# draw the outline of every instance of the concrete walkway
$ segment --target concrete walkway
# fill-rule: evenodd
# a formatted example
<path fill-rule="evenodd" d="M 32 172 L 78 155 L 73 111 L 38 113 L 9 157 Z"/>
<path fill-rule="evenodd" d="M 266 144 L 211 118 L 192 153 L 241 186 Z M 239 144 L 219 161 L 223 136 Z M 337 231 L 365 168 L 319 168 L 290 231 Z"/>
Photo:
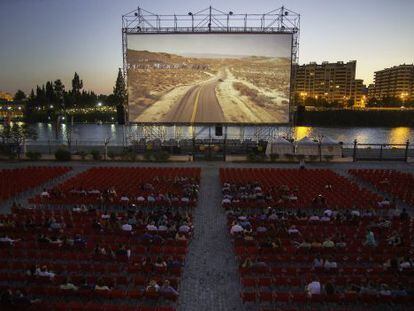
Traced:
<path fill-rule="evenodd" d="M 190 245 L 184 270 L 181 286 L 178 311 L 213 310 L 218 311 L 245 310 L 240 298 L 240 287 L 238 269 L 229 235 L 227 231 L 227 222 L 225 214 L 220 205 L 221 201 L 221 189 L 219 183 L 219 172 L 217 166 L 203 168 L 202 172 L 199 203 L 193 214 L 194 218 L 195 234 Z"/>

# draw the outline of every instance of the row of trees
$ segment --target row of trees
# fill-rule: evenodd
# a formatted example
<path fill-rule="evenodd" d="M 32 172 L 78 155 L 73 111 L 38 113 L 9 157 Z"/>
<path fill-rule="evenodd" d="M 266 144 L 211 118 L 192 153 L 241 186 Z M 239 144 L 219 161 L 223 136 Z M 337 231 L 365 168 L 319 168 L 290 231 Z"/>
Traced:
<path fill-rule="evenodd" d="M 354 105 L 354 101 L 351 99 L 349 99 L 345 101 L 340 102 L 336 101 L 329 101 L 323 98 L 316 98 L 310 97 L 302 98 L 299 94 L 295 93 L 294 96 L 294 102 L 299 104 L 303 106 L 313 106 L 319 108 L 338 108 L 351 107 Z"/>
<path fill-rule="evenodd" d="M 56 119 L 59 115 L 66 115 L 68 110 L 70 110 L 76 113 L 77 118 L 82 118 L 83 108 L 94 108 L 99 101 L 103 106 L 116 108 L 117 112 L 117 118 L 118 122 L 124 122 L 124 106 L 127 95 L 125 83 L 121 69 L 119 69 L 117 79 L 111 95 L 98 95 L 91 91 L 87 91 L 83 89 L 83 82 L 76 72 L 71 82 L 71 87 L 68 91 L 60 79 L 53 81 L 48 81 L 44 84 L 33 89 L 28 97 L 22 90 L 18 90 L 14 96 L 14 100 L 21 103 L 24 108 L 25 121 L 30 122 L 35 122 L 47 120 L 52 121 Z M 96 113 L 102 115 L 102 111 Z M 77 120 L 80 121 L 87 121 L 85 120 Z"/>
<path fill-rule="evenodd" d="M 371 98 L 367 103 L 367 107 L 399 107 L 403 106 L 408 107 L 414 107 L 414 100 L 404 100 L 399 97 L 387 97 L 380 100 L 375 98 Z"/>

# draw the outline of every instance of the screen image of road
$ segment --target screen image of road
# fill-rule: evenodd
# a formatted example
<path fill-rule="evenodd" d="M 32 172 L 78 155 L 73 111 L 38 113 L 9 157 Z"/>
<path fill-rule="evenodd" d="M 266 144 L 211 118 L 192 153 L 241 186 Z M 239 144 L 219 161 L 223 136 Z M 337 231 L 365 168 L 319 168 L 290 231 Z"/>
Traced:
<path fill-rule="evenodd" d="M 127 64 L 129 121 L 140 123 L 289 123 L 289 103 L 291 68 L 291 52 L 292 38 L 291 34 L 276 34 L 193 33 L 189 34 L 127 34 Z"/>

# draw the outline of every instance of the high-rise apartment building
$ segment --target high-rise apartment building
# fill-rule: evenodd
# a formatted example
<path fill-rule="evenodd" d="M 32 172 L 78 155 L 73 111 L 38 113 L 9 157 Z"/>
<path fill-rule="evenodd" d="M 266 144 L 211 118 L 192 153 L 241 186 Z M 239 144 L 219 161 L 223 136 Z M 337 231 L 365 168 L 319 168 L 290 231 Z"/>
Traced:
<path fill-rule="evenodd" d="M 379 100 L 398 98 L 402 101 L 409 101 L 414 100 L 414 65 L 402 64 L 403 65 L 396 66 L 378 71 L 375 72 L 373 89 L 370 93 L 370 97 Z"/>
<path fill-rule="evenodd" d="M 345 106 L 354 105 L 360 105 L 361 100 L 363 100 L 363 89 L 365 88 L 362 80 L 355 80 L 356 65 L 356 61 L 350 61 L 346 63 L 342 62 L 330 63 L 325 61 L 322 64 L 312 63 L 301 65 L 297 65 L 295 69 L 295 76 L 292 87 L 294 93 L 300 102 L 304 102 L 308 98 L 325 100 L 330 103 L 336 102 Z"/>

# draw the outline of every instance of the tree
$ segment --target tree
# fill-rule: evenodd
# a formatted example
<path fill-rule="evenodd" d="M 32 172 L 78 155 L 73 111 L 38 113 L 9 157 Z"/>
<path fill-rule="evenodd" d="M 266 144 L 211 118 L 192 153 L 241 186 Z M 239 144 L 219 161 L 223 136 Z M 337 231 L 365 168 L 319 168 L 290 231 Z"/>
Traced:
<path fill-rule="evenodd" d="M 83 87 L 83 81 L 79 79 L 81 78 L 79 76 L 75 71 L 74 78 L 72 80 L 72 91 L 74 95 L 78 95 L 82 89 Z"/>
<path fill-rule="evenodd" d="M 19 89 L 14 96 L 14 100 L 17 101 L 22 101 L 26 99 L 26 95 L 23 91 Z"/>
<path fill-rule="evenodd" d="M 53 85 L 55 98 L 54 97 L 54 101 L 55 105 L 61 109 L 64 109 L 64 103 L 65 87 L 61 80 L 60 79 L 56 79 L 58 80 L 55 80 Z"/>
<path fill-rule="evenodd" d="M 3 150 L 7 150 L 9 154 L 15 154 L 19 159 L 23 146 L 23 152 L 25 152 L 26 144 L 27 139 L 37 140 L 37 132 L 33 128 L 26 124 L 20 125 L 14 122 L 13 125 L 4 125 L 0 132 L 1 145 Z"/>
<path fill-rule="evenodd" d="M 53 103 L 54 101 L 55 95 L 53 86 L 52 82 L 48 81 L 47 80 L 45 88 L 46 94 L 45 94 L 47 102 L 49 105 Z"/>
<path fill-rule="evenodd" d="M 125 81 L 122 72 L 120 68 L 119 69 L 118 74 L 113 92 L 113 96 L 114 104 L 116 105 L 117 109 L 117 113 L 118 123 L 122 124 L 125 123 L 125 106 L 127 99 L 127 93 Z"/>

